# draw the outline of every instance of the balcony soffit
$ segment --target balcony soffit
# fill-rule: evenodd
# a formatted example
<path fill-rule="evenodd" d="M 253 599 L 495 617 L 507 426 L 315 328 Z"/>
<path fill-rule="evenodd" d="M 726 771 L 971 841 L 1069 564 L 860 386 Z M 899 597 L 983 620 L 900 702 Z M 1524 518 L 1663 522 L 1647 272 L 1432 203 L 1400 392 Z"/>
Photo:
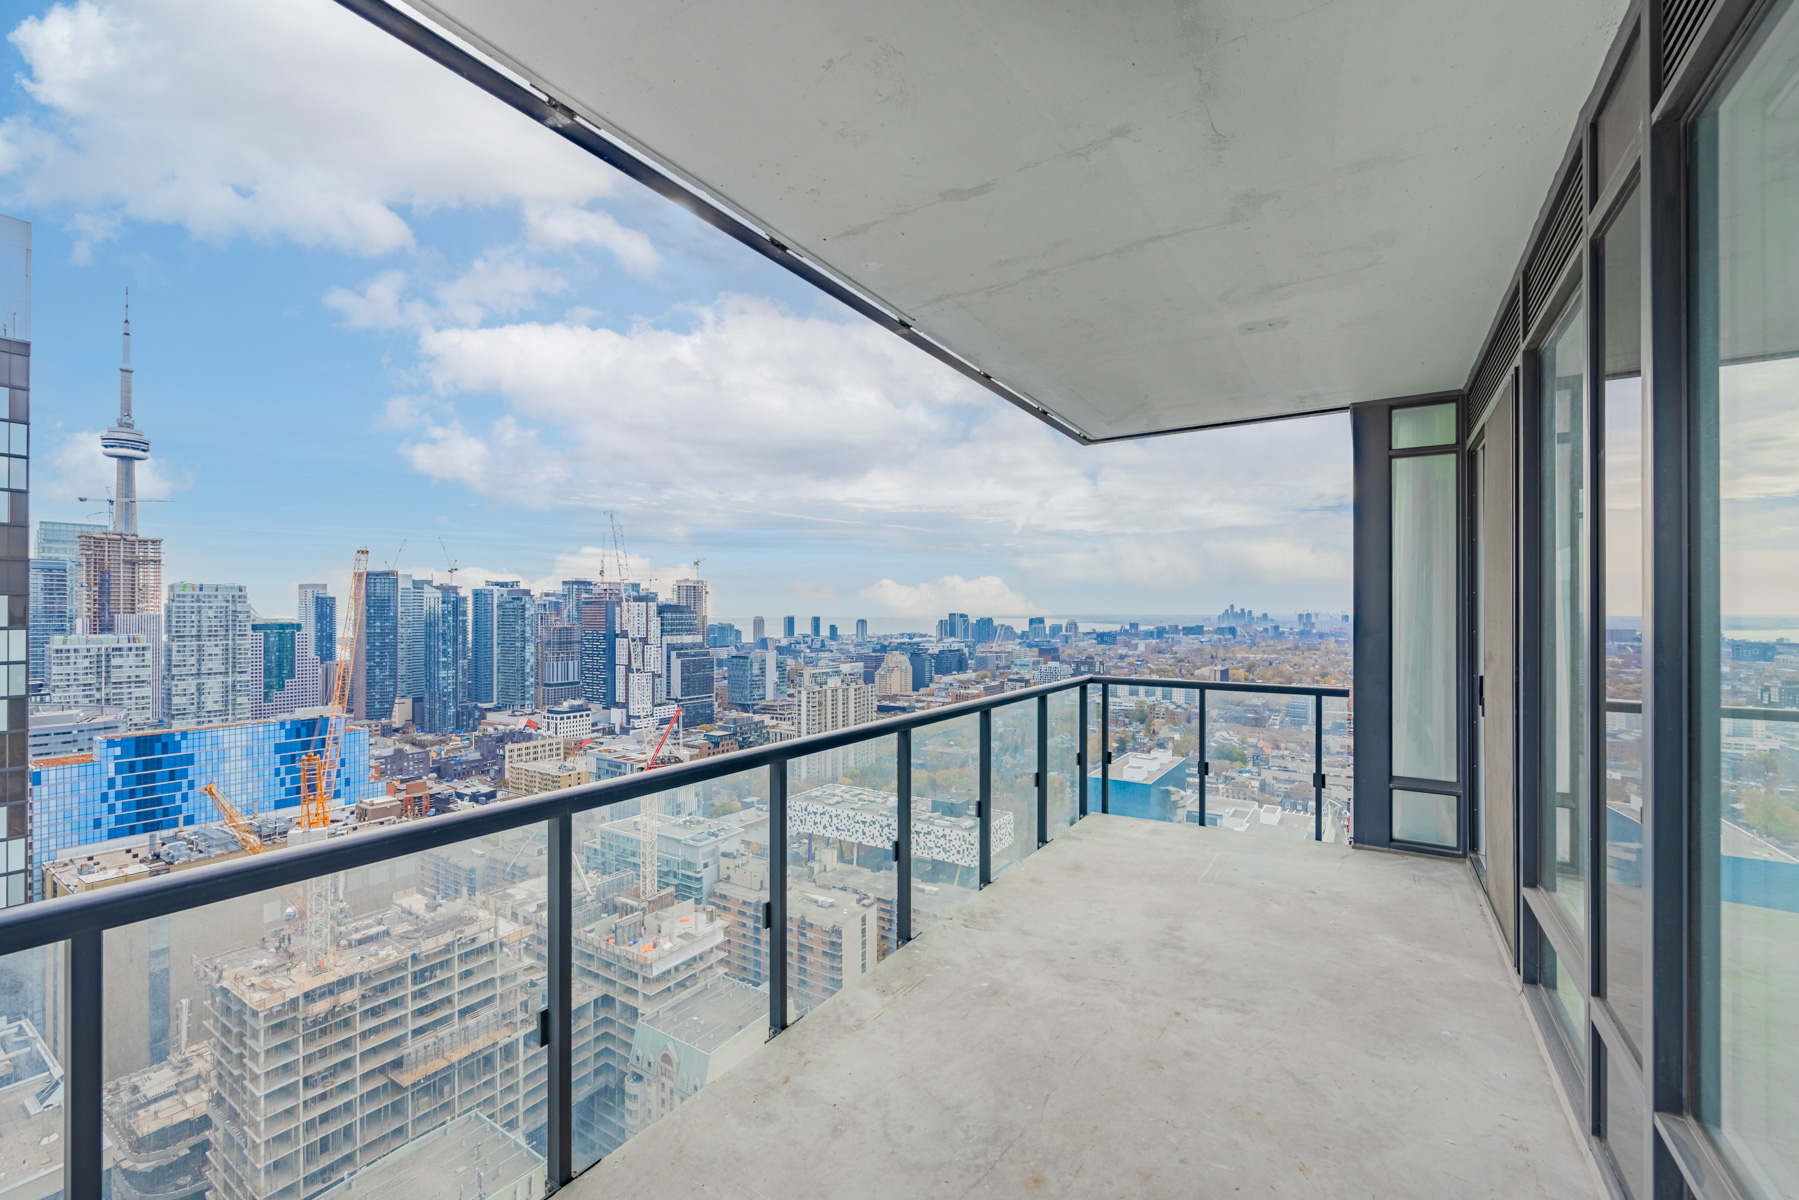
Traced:
<path fill-rule="evenodd" d="M 931 338 L 1095 439 L 1336 409 L 1354 402 L 1460 388 L 1626 7 L 1624 0 L 1371 0 L 1079 5 L 825 2 L 625 4 L 612 0 L 416 0 L 427 17 L 892 310 Z"/>

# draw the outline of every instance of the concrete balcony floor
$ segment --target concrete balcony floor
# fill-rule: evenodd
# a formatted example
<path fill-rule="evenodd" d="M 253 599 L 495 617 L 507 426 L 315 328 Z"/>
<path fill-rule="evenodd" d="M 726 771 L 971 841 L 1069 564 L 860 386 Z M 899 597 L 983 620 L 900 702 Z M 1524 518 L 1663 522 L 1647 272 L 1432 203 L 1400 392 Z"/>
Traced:
<path fill-rule="evenodd" d="M 1560 1100 L 1469 868 L 1463 863 L 1096 815 L 1013 868 L 958 912 L 570 1185 L 573 1200 L 702 1196 L 837 1200 L 853 1197 L 1595 1197 L 1603 1194 Z"/>

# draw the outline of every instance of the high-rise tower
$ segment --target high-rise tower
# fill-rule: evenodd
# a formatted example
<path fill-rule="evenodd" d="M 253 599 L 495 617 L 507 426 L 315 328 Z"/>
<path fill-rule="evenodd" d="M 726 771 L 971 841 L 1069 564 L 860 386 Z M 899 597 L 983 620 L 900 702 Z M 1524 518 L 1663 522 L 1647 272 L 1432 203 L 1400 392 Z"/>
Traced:
<path fill-rule="evenodd" d="M 137 532 L 137 498 L 135 482 L 136 463 L 148 458 L 151 441 L 135 427 L 132 408 L 132 374 L 128 290 L 122 341 L 122 360 L 120 370 L 120 410 L 117 424 L 102 434 L 102 450 L 104 455 L 117 461 L 117 469 L 111 528 L 112 532 L 135 536 Z"/>
<path fill-rule="evenodd" d="M 77 537 L 81 585 L 78 622 L 80 633 L 98 634 L 119 633 L 146 635 L 154 646 L 161 646 L 160 616 L 162 607 L 161 539 L 138 537 L 135 466 L 148 457 L 150 441 L 134 424 L 132 408 L 133 372 L 130 362 L 130 339 L 127 292 L 126 318 L 123 327 L 119 423 L 102 434 L 102 452 L 118 464 L 110 527 L 102 533 L 82 533 Z"/>

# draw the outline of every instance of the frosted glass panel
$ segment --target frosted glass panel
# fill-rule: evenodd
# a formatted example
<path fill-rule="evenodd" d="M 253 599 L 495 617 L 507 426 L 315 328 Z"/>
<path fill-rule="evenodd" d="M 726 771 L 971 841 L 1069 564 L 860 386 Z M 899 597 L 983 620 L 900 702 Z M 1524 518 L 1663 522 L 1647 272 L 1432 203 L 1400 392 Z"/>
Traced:
<path fill-rule="evenodd" d="M 1455 444 L 1456 438 L 1456 406 L 1452 402 L 1438 405 L 1393 409 L 1391 416 L 1392 449 L 1403 449 Z"/>
<path fill-rule="evenodd" d="M 1392 795 L 1392 839 L 1402 841 L 1453 848 L 1457 843 L 1456 796 L 1403 790 L 1395 790 Z"/>
<path fill-rule="evenodd" d="M 1448 781 L 1456 780 L 1455 607 L 1456 468 L 1454 454 L 1396 458 L 1392 463 L 1392 682 L 1393 692 L 1392 773 L 1402 777 Z"/>

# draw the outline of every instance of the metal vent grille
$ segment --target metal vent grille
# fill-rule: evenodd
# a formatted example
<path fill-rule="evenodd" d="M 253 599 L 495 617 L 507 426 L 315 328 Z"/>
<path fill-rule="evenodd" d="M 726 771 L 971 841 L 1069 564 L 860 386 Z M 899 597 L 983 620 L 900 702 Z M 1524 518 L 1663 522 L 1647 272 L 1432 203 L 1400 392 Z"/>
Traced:
<path fill-rule="evenodd" d="M 1494 332 L 1485 355 L 1471 384 L 1468 399 L 1471 423 L 1482 415 L 1495 391 L 1510 371 L 1522 340 L 1521 322 L 1517 304 L 1517 292 L 1508 296 L 1504 306 L 1504 316 Z"/>
<path fill-rule="evenodd" d="M 1580 241 L 1583 228 L 1583 178 L 1580 161 L 1576 159 L 1563 183 L 1555 208 L 1539 242 L 1527 264 L 1524 283 L 1526 305 L 1524 317 L 1527 326 L 1537 320 L 1570 254 Z"/>
<path fill-rule="evenodd" d="M 1662 15 L 1662 81 L 1664 86 L 1675 77 L 1694 43 L 1700 30 L 1718 0 L 1665 0 Z"/>

